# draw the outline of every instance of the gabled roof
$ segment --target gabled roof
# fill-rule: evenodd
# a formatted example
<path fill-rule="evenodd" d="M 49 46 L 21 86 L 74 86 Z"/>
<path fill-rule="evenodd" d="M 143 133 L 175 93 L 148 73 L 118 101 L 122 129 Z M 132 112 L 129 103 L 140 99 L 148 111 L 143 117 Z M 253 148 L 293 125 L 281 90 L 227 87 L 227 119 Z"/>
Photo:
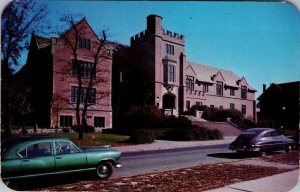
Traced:
<path fill-rule="evenodd" d="M 35 34 L 33 34 L 34 38 L 35 38 L 36 44 L 38 48 L 39 49 L 44 48 L 50 45 L 51 45 L 51 39 L 39 36 Z"/>
<path fill-rule="evenodd" d="M 198 64 L 193 62 L 187 61 L 187 64 L 191 66 L 194 70 L 197 75 L 197 80 L 201 82 L 211 83 L 215 83 L 212 78 L 220 73 L 224 80 L 226 86 L 238 88 L 239 87 L 238 82 L 239 80 L 243 79 L 243 77 L 241 78 L 231 71 L 226 70 L 209 66 L 201 64 Z M 255 91 L 256 91 L 254 88 L 247 83 L 248 90 L 249 89 Z"/>

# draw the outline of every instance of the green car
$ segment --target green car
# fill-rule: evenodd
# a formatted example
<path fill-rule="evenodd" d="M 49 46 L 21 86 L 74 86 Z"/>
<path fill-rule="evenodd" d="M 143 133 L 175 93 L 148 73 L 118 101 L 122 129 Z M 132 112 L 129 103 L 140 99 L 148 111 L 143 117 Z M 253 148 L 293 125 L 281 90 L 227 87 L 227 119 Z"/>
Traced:
<path fill-rule="evenodd" d="M 118 150 L 113 150 L 107 147 L 81 149 L 78 147 L 71 141 L 67 138 L 63 137 L 45 136 L 23 136 L 4 140 L 1 145 L 1 176 L 3 181 L 10 181 L 16 179 L 26 178 L 69 173 L 74 173 L 92 171 L 101 179 L 106 179 L 110 177 L 113 171 L 112 166 L 119 168 L 121 165 L 118 161 L 122 153 Z"/>

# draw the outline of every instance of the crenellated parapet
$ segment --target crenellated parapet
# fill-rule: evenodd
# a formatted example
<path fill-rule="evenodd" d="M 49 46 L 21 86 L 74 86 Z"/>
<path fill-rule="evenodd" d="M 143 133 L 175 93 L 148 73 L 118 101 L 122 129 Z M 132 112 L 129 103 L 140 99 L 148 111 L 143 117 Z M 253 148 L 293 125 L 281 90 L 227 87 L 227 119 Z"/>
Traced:
<path fill-rule="evenodd" d="M 144 41 L 146 37 L 148 37 L 146 29 L 145 31 L 143 31 L 131 37 L 131 45 L 134 45 L 139 43 L 140 42 Z"/>
<path fill-rule="evenodd" d="M 174 33 L 168 30 L 164 30 L 163 28 L 162 38 L 163 40 L 171 42 L 182 45 L 184 46 L 185 40 L 184 35 L 179 34 L 174 32 Z"/>
<path fill-rule="evenodd" d="M 184 45 L 184 35 L 179 34 L 171 31 L 162 29 L 162 34 L 155 34 L 155 36 L 161 37 L 163 40 L 176 43 L 177 44 Z M 140 43 L 142 42 L 150 36 L 152 35 L 146 30 L 145 30 L 131 37 L 131 45 L 135 45 Z"/>

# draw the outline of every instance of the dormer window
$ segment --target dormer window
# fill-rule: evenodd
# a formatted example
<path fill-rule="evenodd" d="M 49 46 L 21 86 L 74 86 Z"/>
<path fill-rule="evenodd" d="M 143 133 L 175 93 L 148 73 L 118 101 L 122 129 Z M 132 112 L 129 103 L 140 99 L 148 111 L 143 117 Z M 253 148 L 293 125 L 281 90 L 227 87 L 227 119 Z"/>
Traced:
<path fill-rule="evenodd" d="M 166 53 L 169 55 L 174 55 L 174 46 L 169 44 L 166 44 Z"/>
<path fill-rule="evenodd" d="M 243 99 L 247 99 L 247 87 L 245 86 L 241 86 L 241 98 Z"/>
<path fill-rule="evenodd" d="M 186 78 L 186 85 L 187 89 L 192 90 L 194 90 L 194 77 L 192 76 L 187 75 Z"/>
<path fill-rule="evenodd" d="M 91 46 L 91 42 L 90 39 L 84 38 L 79 37 L 78 40 L 78 47 L 84 49 L 90 50 Z"/>
<path fill-rule="evenodd" d="M 219 81 L 217 81 L 216 88 L 216 95 L 221 96 L 223 96 L 223 82 Z"/>

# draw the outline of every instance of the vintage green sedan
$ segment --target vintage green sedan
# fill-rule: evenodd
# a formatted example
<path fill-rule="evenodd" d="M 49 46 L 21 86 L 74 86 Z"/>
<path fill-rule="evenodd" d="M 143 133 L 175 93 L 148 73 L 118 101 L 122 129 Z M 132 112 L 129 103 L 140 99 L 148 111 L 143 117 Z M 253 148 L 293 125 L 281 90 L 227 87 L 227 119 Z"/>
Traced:
<path fill-rule="evenodd" d="M 4 140 L 1 145 L 1 157 L 2 155 L 1 164 L 1 176 L 3 181 L 11 181 L 11 180 L 24 178 L 59 174 L 85 172 L 88 171 L 93 171 L 98 178 L 102 179 L 106 179 L 111 176 L 113 171 L 112 166 L 119 168 L 121 165 L 118 161 L 122 153 L 118 150 L 113 150 L 109 147 L 89 148 L 81 149 L 75 145 L 72 141 L 65 137 L 43 136 L 23 136 Z"/>

